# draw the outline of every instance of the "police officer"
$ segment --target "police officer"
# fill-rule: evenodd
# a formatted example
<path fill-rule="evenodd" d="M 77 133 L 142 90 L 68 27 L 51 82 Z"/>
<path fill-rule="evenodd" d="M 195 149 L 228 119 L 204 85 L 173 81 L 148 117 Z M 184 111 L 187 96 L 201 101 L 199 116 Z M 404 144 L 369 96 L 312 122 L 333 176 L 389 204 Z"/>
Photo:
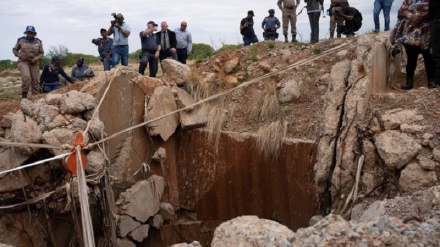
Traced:
<path fill-rule="evenodd" d="M 100 31 L 101 35 L 101 38 L 93 39 L 92 38 L 92 43 L 98 46 L 98 51 L 100 55 L 101 59 L 101 63 L 102 62 L 104 67 L 104 71 L 108 71 L 112 67 L 112 63 L 113 65 L 111 54 L 112 56 L 112 51 L 113 39 L 107 36 L 107 30 L 103 28 L 102 27 Z"/>
<path fill-rule="evenodd" d="M 265 40 L 274 40 L 278 38 L 278 34 L 276 30 L 280 28 L 280 22 L 277 17 L 274 16 L 275 10 L 273 9 L 269 9 L 269 16 L 264 19 L 262 23 L 262 28 L 264 31 L 263 35 Z"/>
<path fill-rule="evenodd" d="M 288 42 L 288 36 L 287 38 L 289 22 L 290 20 L 292 37 L 292 42 L 297 42 L 296 37 L 297 32 L 296 25 L 296 9 L 299 4 L 300 4 L 300 0 L 278 0 L 277 4 L 279 8 L 282 12 L 283 28 L 283 33 L 285 38 L 285 42 Z"/>
<path fill-rule="evenodd" d="M 148 64 L 149 64 L 149 71 L 150 69 L 149 77 L 156 77 L 158 69 L 158 59 L 160 55 L 161 49 L 160 41 L 159 36 L 153 33 L 157 30 L 157 25 L 154 21 L 150 21 L 147 23 L 147 27 L 144 31 L 140 32 L 141 46 L 142 48 L 141 59 L 139 67 L 139 73 L 143 75 Z"/>
<path fill-rule="evenodd" d="M 26 98 L 30 87 L 33 95 L 38 94 L 40 90 L 38 79 L 39 77 L 39 60 L 43 57 L 44 53 L 42 42 L 40 39 L 36 38 L 37 33 L 34 26 L 27 26 L 24 34 L 27 35 L 18 39 L 16 44 L 13 50 L 13 54 L 20 59 L 18 59 L 18 68 L 21 74 L 22 80 L 22 98 Z"/>

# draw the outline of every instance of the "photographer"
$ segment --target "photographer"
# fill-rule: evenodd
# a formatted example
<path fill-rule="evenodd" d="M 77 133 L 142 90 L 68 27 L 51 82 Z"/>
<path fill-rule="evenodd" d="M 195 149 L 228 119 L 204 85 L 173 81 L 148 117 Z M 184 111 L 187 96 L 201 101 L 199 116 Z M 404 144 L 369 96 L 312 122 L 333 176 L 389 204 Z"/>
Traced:
<path fill-rule="evenodd" d="M 273 9 L 269 9 L 269 16 L 265 17 L 262 23 L 262 29 L 264 30 L 263 34 L 264 40 L 274 40 L 278 38 L 277 28 L 278 30 L 280 27 L 280 22 L 277 17 L 274 16 L 275 10 Z"/>
<path fill-rule="evenodd" d="M 128 24 L 125 23 L 123 15 L 120 13 L 117 14 L 113 13 L 112 16 L 116 19 L 111 21 L 111 25 L 107 32 L 107 36 L 114 35 L 114 42 L 113 55 L 112 53 L 113 59 L 113 66 L 116 66 L 121 59 L 121 65 L 127 66 L 128 64 L 129 48 L 128 43 L 128 39 L 131 30 Z"/>
<path fill-rule="evenodd" d="M 354 32 L 359 30 L 362 25 L 362 16 L 359 11 L 355 8 L 349 6 L 348 2 L 343 2 L 340 9 L 335 9 L 335 13 L 336 17 L 334 18 L 340 18 L 344 19 L 344 23 L 338 23 L 337 29 L 337 33 L 340 34 L 346 35 L 346 37 L 352 37 L 356 34 Z"/>
<path fill-rule="evenodd" d="M 158 59 L 160 54 L 161 48 L 160 41 L 157 35 L 153 34 L 157 29 L 157 25 L 154 21 L 149 21 L 145 30 L 140 33 L 141 44 L 142 48 L 142 52 L 140 56 L 141 59 L 139 67 L 139 73 L 143 75 L 148 64 L 149 64 L 149 68 L 150 72 L 149 77 L 156 77 L 158 69 Z"/>
<path fill-rule="evenodd" d="M 101 35 L 101 38 L 93 39 L 92 38 L 92 43 L 98 46 L 98 51 L 101 59 L 100 59 L 103 64 L 104 68 L 104 71 L 109 71 L 113 64 L 111 56 L 112 52 L 113 40 L 112 38 L 107 37 L 107 30 L 103 28 L 102 27 L 100 31 Z"/>

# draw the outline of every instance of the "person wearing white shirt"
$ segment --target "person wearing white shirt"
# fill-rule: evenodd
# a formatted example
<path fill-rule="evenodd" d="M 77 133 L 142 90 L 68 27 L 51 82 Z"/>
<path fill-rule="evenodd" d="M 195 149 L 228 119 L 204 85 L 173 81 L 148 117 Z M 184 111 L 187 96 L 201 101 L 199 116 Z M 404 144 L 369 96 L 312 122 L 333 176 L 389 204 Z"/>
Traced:
<path fill-rule="evenodd" d="M 182 21 L 181 26 L 180 28 L 176 28 L 175 30 L 177 42 L 177 46 L 176 46 L 178 61 L 182 63 L 182 64 L 186 64 L 186 61 L 192 50 L 192 37 L 191 33 L 187 30 L 187 23 L 186 21 Z"/>

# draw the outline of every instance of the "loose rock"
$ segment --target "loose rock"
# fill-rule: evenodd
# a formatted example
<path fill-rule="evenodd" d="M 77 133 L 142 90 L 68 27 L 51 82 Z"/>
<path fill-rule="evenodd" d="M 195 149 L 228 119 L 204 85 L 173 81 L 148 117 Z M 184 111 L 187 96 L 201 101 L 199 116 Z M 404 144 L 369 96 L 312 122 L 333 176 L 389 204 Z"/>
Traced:
<path fill-rule="evenodd" d="M 400 176 L 399 183 L 403 191 L 410 192 L 414 192 L 420 189 L 425 187 L 429 187 L 435 185 L 437 181 L 437 174 L 433 171 L 428 171 L 422 168 L 419 164 L 415 163 L 411 163 L 402 171 Z"/>

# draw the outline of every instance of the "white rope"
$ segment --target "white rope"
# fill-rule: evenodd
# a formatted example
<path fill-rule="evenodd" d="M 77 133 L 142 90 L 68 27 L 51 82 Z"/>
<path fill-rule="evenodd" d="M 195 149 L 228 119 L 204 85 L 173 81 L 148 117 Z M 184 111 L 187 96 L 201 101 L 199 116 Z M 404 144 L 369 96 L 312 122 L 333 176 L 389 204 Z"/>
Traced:
<path fill-rule="evenodd" d="M 9 142 L 0 142 L 0 146 L 18 147 L 34 147 L 38 148 L 55 149 L 67 149 L 67 146 L 54 146 L 46 144 L 25 143 Z"/>
<path fill-rule="evenodd" d="M 89 205 L 88 196 L 88 188 L 86 182 L 85 175 L 82 162 L 81 152 L 81 148 L 78 144 L 76 147 L 76 161 L 77 175 L 78 189 L 81 212 L 82 228 L 84 243 L 84 247 L 95 247 L 94 237 Z"/>
<path fill-rule="evenodd" d="M 16 167 L 12 169 L 6 170 L 0 172 L 0 175 L 8 173 L 15 171 L 24 169 L 30 167 L 42 164 L 50 161 L 55 160 L 61 159 L 69 155 L 71 153 L 66 153 L 64 154 L 58 155 L 51 158 L 50 158 L 43 160 L 38 161 L 33 163 L 22 166 Z"/>
<path fill-rule="evenodd" d="M 92 122 L 95 118 L 97 114 L 99 111 L 99 109 L 103 102 L 107 93 L 108 92 L 111 85 L 114 80 L 115 75 L 120 71 L 122 67 L 118 67 L 116 71 L 114 72 L 113 77 L 110 81 L 104 93 L 101 98 L 100 102 L 99 102 L 97 107 L 95 108 L 92 116 L 89 122 L 88 123 L 86 128 L 84 132 L 84 137 L 87 134 L 89 129 Z M 105 74 L 106 76 L 106 83 L 107 81 L 107 74 Z"/>
<path fill-rule="evenodd" d="M 90 149 L 94 146 L 107 141 L 125 133 L 140 127 L 142 127 L 151 123 L 185 110 L 192 109 L 196 106 L 200 105 L 206 102 L 213 100 L 242 88 L 271 77 L 277 74 L 285 72 L 294 68 L 308 63 L 316 60 L 330 53 L 340 49 L 353 43 L 353 41 L 338 46 L 328 50 L 314 57 L 305 59 L 297 62 L 282 69 L 278 71 L 272 72 L 262 76 L 243 83 L 235 87 L 222 92 L 211 96 L 192 104 L 180 109 L 171 112 L 148 121 L 146 121 L 121 131 L 113 134 L 97 142 L 88 145 L 87 148 Z"/>

